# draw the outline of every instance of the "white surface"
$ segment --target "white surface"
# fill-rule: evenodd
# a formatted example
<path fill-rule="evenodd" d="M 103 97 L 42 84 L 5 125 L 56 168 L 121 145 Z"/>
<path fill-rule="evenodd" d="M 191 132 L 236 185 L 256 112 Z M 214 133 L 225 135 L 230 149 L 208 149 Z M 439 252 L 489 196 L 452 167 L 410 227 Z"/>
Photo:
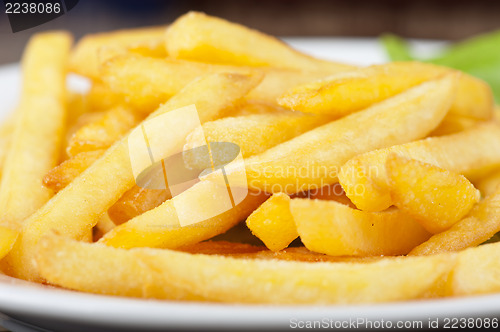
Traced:
<path fill-rule="evenodd" d="M 220 327 L 257 327 L 261 326 L 274 327 L 288 327 L 290 319 L 307 320 L 320 320 L 324 318 L 339 320 L 360 318 L 394 320 L 422 319 L 426 323 L 430 317 L 496 316 L 500 315 L 500 294 L 481 297 L 384 304 L 378 305 L 303 307 L 256 306 L 173 302 L 129 299 L 80 293 L 33 284 L 0 275 L 0 311 L 34 322 L 40 317 L 49 320 L 56 326 L 64 321 L 76 324 L 86 323 L 118 327 L 125 326 L 139 328 L 143 330 L 155 328 L 172 328 L 179 326 L 195 328 Z M 359 39 L 319 39 L 286 39 L 295 46 L 311 54 L 321 57 L 363 65 L 386 61 L 384 54 L 375 40 Z M 0 68 L 0 88 L 1 94 L 0 117 L 4 117 L 16 104 L 20 86 L 20 74 L 18 65 L 11 65 Z M 429 52 L 442 44 L 436 43 L 416 43 L 421 52 Z M 77 88 L 82 89 L 85 87 L 76 81 Z"/>

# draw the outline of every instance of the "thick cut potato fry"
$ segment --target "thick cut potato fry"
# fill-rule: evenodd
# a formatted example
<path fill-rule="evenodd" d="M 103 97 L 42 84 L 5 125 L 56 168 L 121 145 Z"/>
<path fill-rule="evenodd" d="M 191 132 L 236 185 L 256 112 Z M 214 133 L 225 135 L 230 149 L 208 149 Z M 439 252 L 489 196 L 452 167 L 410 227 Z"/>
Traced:
<path fill-rule="evenodd" d="M 25 51 L 22 62 L 23 70 L 23 83 L 21 101 L 16 111 L 13 136 L 5 161 L 0 188 L 0 246 L 2 250 L 0 254 L 0 259 L 4 257 L 14 244 L 16 237 L 14 233 L 20 231 L 21 223 L 54 195 L 52 191 L 42 185 L 42 179 L 45 174 L 58 163 L 63 139 L 66 116 L 65 100 L 66 96 L 65 80 L 66 76 L 66 65 L 72 40 L 71 36 L 63 32 L 48 33 L 38 34 L 32 37 Z"/>
<path fill-rule="evenodd" d="M 259 238 L 271 251 L 279 251 L 286 248 L 294 240 L 298 237 L 296 226 L 290 211 L 290 197 L 282 193 L 276 193 L 265 202 L 248 217 L 246 222 L 247 226 L 255 236 Z"/>
<path fill-rule="evenodd" d="M 0 125 L 0 178 L 1 180 L 1 175 L 3 171 L 3 168 L 5 161 L 10 145 L 12 139 L 12 135 L 14 130 L 14 126 L 15 122 L 13 116 L 11 116 Z"/>
<path fill-rule="evenodd" d="M 394 204 L 400 209 L 416 219 L 428 232 L 435 234 L 444 231 L 461 219 L 468 213 L 479 200 L 480 194 L 468 180 L 463 176 L 431 165 L 392 154 L 387 159 L 386 167 L 391 198 Z"/>
<path fill-rule="evenodd" d="M 456 264 L 448 282 L 449 295 L 459 296 L 470 295 L 476 295 L 490 293 L 500 292 L 500 264 L 497 263 L 500 261 L 500 243 L 495 243 L 491 244 L 487 244 L 465 250 L 457 255 Z"/>
<path fill-rule="evenodd" d="M 329 201 L 302 199 L 291 199 L 290 208 L 297 227 L 297 231 L 303 243 L 309 250 L 334 256 L 367 256 L 390 255 L 401 255 L 406 254 L 415 247 L 428 239 L 430 235 L 420 224 L 411 217 L 398 209 L 392 209 L 387 211 L 371 213 L 357 210 L 335 201 Z"/>
<path fill-rule="evenodd" d="M 437 255 L 429 257 L 382 258 L 373 262 L 361 263 L 312 263 L 263 259 L 241 259 L 211 255 L 195 255 L 163 249 L 140 248 L 128 250 L 106 247 L 96 244 L 87 244 L 52 235 L 42 239 L 37 255 L 37 260 L 42 276 L 50 283 L 72 289 L 96 293 L 160 299 L 202 299 L 220 302 L 288 304 L 325 304 L 370 303 L 407 300 L 419 298 L 431 292 L 453 266 L 456 255 Z"/>
<path fill-rule="evenodd" d="M 241 243 L 236 242 L 220 241 L 204 241 L 192 245 L 179 247 L 175 250 L 188 253 L 195 254 L 216 255 L 236 257 L 251 257 L 255 254 L 262 251 L 267 251 L 265 246 L 257 246 Z"/>
<path fill-rule="evenodd" d="M 93 83 L 85 97 L 87 103 L 89 108 L 94 111 L 102 111 L 107 110 L 125 103 L 125 97 L 124 95 L 113 90 L 107 85 L 101 82 L 93 82 Z"/>
<path fill-rule="evenodd" d="M 439 136 L 448 135 L 460 132 L 465 130 L 470 129 L 476 125 L 480 124 L 483 121 L 467 117 L 448 114 L 443 120 L 437 128 L 428 135 L 431 136 Z"/>
<path fill-rule="evenodd" d="M 249 193 L 245 200 L 228 211 L 205 220 L 201 216 L 211 209 L 214 202 L 208 197 L 224 197 L 227 193 L 227 188 L 211 181 L 202 181 L 192 187 L 155 208 L 136 217 L 117 227 L 103 237 L 99 242 L 115 247 L 125 248 L 142 247 L 175 248 L 200 242 L 225 232 L 244 219 L 265 200 L 265 195 L 261 194 Z M 184 226 L 180 225 L 178 216 L 189 214 L 192 219 L 201 221 L 195 224 Z"/>
<path fill-rule="evenodd" d="M 499 186 L 500 184 L 500 170 L 496 170 L 478 180 L 474 183 L 476 187 L 480 190 L 482 197 L 485 197 L 490 195 L 494 193 Z"/>
<path fill-rule="evenodd" d="M 452 71 L 448 68 L 416 62 L 395 62 L 386 64 L 362 68 L 349 72 L 341 73 L 325 79 L 293 88 L 279 98 L 279 104 L 288 108 L 308 113 L 325 114 L 341 116 L 355 112 L 400 93 L 405 90 L 429 80 L 436 79 Z M 491 90 L 487 84 L 478 79 L 462 74 L 458 83 L 456 96 L 450 108 L 450 115 L 459 115 L 481 120 L 487 120 L 491 118 L 494 104 Z"/>
<path fill-rule="evenodd" d="M 171 198 L 171 194 L 169 190 L 157 189 L 148 189 L 135 185 L 122 196 L 108 211 L 109 216 L 115 224 L 119 225 L 154 208 L 155 208 L 167 200 Z"/>
<path fill-rule="evenodd" d="M 166 27 L 154 27 L 148 28 L 124 30 L 88 35 L 81 39 L 75 47 L 71 55 L 70 64 L 70 69 L 76 73 L 95 79 L 100 79 L 99 64 L 100 66 L 99 52 L 102 47 L 118 47 L 136 53 L 143 54 L 148 56 L 163 57 L 167 56 L 164 44 L 164 38 Z"/>
<path fill-rule="evenodd" d="M 479 125 L 469 130 L 447 136 L 435 137 L 365 153 L 349 160 L 341 169 L 339 176 L 340 183 L 353 203 L 361 210 L 370 211 L 382 211 L 393 204 L 387 184 L 387 173 L 385 167 L 388 155 L 394 152 L 398 155 L 428 163 L 455 173 L 462 174 L 472 181 L 500 166 L 500 126 L 495 123 L 488 123 Z M 361 186 L 363 190 L 354 191 Z"/>
<path fill-rule="evenodd" d="M 353 208 L 356 208 L 354 204 L 350 200 L 345 193 L 342 187 L 339 183 L 334 183 L 333 185 L 321 187 L 322 188 L 315 189 L 305 192 L 298 193 L 291 198 L 303 198 L 325 200 L 332 200 L 343 204 Z"/>
<path fill-rule="evenodd" d="M 33 258 L 36 251 L 36 246 L 40 238 L 49 231 L 53 229 L 68 237 L 79 239 L 86 233 L 95 226 L 100 216 L 105 212 L 128 190 L 134 185 L 134 176 L 131 168 L 127 136 L 116 143 L 99 159 L 68 186 L 61 191 L 29 218 L 25 222 L 22 234 L 13 249 L 3 262 L 4 270 L 10 275 L 29 280 L 40 280 L 38 272 Z M 260 77 L 231 74 L 218 74 L 204 77 L 192 83 L 168 102 L 162 105 L 150 118 L 190 105 L 195 104 L 198 110 L 201 123 L 211 121 L 221 116 L 225 110 L 231 107 L 259 82 Z M 167 143 L 164 149 L 173 148 L 184 143 L 185 137 L 178 142 L 172 141 Z"/>
<path fill-rule="evenodd" d="M 68 185 L 77 177 L 82 173 L 104 154 L 106 150 L 97 150 L 95 151 L 82 152 L 67 160 L 66 160 L 48 172 L 43 179 L 43 185 L 51 189 L 55 192 L 60 191 Z"/>
<path fill-rule="evenodd" d="M 265 76 L 261 84 L 254 89 L 246 98 L 253 100 L 262 101 L 276 105 L 276 98 L 292 86 L 312 80 L 321 78 L 325 76 L 324 72 L 304 72 L 288 70 L 266 69 L 220 65 L 212 65 L 196 62 L 168 59 L 159 59 L 143 57 L 135 55 L 127 55 L 125 56 L 118 56 L 106 62 L 102 68 L 102 79 L 116 95 L 125 95 L 126 100 L 139 110 L 146 112 L 150 111 L 179 91 L 187 84 L 197 77 L 209 74 L 228 72 L 244 74 L 255 72 L 263 72 Z"/>
<path fill-rule="evenodd" d="M 197 12 L 190 12 L 180 17 L 167 29 L 166 38 L 166 48 L 171 56 L 179 58 L 205 62 L 252 66 L 267 66 L 281 68 L 301 70 L 322 71 L 330 74 L 355 68 L 353 66 L 317 59 L 294 50 L 278 39 L 243 26 Z"/>
<path fill-rule="evenodd" d="M 98 119 L 80 128 L 73 134 L 68 143 L 67 154 L 70 156 L 75 156 L 83 152 L 96 151 L 94 150 L 106 149 L 123 136 L 136 125 L 142 119 L 135 112 L 122 106 L 118 106 L 107 111 Z"/>
<path fill-rule="evenodd" d="M 455 77 L 450 76 L 438 80 L 427 82 L 392 98 L 375 105 L 367 109 L 314 129 L 259 154 L 246 159 L 245 164 L 249 187 L 254 189 L 269 192 L 283 192 L 290 194 L 315 189 L 338 182 L 337 175 L 342 165 L 356 155 L 371 150 L 411 141 L 425 136 L 438 125 L 448 110 L 454 93 Z M 226 172 L 233 172 L 228 166 Z"/>
<path fill-rule="evenodd" d="M 100 218 L 93 230 L 93 241 L 96 242 L 101 238 L 107 233 L 116 227 L 116 225 L 111 219 L 108 214 L 109 213 L 104 213 Z"/>
<path fill-rule="evenodd" d="M 449 229 L 433 236 L 427 241 L 412 250 L 409 255 L 427 255 L 445 252 L 463 250 L 463 249 L 479 245 L 489 239 L 495 234 L 500 231 L 500 187 L 493 194 L 477 204 L 465 218 L 456 223 Z"/>
<path fill-rule="evenodd" d="M 175 286 L 168 281 L 168 276 L 164 275 L 148 262 L 144 260 L 141 253 L 129 250 L 122 250 L 97 244 L 84 246 L 82 242 L 73 242 L 53 235 L 42 239 L 36 257 L 42 276 L 49 282 L 55 285 L 63 285 L 67 288 L 92 293 L 123 296 L 180 300 L 202 300 L 202 298 Z M 52 249 L 62 250 L 57 254 Z M 58 260 L 62 264 L 57 264 Z"/>
<path fill-rule="evenodd" d="M 320 125 L 329 122 L 329 118 L 322 116 L 314 116 L 292 113 L 280 113 L 278 114 L 260 114 L 232 117 L 228 117 L 210 122 L 205 123 L 202 127 L 197 129 L 188 136 L 185 149 L 199 146 L 208 142 L 231 142 L 238 145 L 242 154 L 245 158 L 262 152 L 278 144 L 288 140 Z M 201 164 L 195 158 L 189 161 L 193 167 Z"/>

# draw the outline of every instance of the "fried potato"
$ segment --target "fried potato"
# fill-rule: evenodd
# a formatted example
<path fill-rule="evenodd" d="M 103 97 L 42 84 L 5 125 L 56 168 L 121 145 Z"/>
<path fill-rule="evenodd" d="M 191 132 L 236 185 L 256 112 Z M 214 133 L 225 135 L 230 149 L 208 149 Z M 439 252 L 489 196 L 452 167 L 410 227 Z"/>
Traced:
<path fill-rule="evenodd" d="M 187 84 L 197 77 L 209 74 L 228 72 L 246 74 L 257 72 L 261 72 L 265 74 L 264 80 L 246 97 L 251 100 L 262 101 L 276 105 L 276 98 L 292 86 L 312 80 L 321 78 L 326 75 L 322 72 L 311 72 L 305 73 L 299 71 L 230 66 L 226 65 L 214 65 L 180 60 L 147 58 L 135 55 L 127 55 L 125 56 L 118 56 L 106 62 L 102 67 L 102 79 L 116 95 L 123 95 L 136 108 L 145 112 L 149 112 L 178 92 Z"/>
<path fill-rule="evenodd" d="M 290 203 L 290 210 L 297 227 L 297 231 L 303 243 L 309 250 L 334 256 L 367 256 L 390 255 L 405 255 L 416 246 L 427 240 L 431 236 L 420 224 L 411 217 L 398 209 L 392 209 L 387 211 L 371 213 L 357 210 L 335 201 L 300 199 L 292 199 Z"/>
<path fill-rule="evenodd" d="M 93 82 L 88 92 L 85 97 L 90 109 L 96 111 L 101 111 L 108 110 L 114 107 L 121 105 L 125 103 L 125 96 L 122 94 L 114 91 L 107 85 L 101 82 Z"/>
<path fill-rule="evenodd" d="M 100 65 L 99 52 L 102 47 L 116 47 L 125 49 L 132 52 L 149 56 L 164 57 L 167 55 L 164 45 L 164 36 L 166 27 L 150 27 L 152 28 L 133 29 L 94 34 L 87 35 L 78 42 L 71 55 L 70 62 L 70 69 L 76 73 L 88 77 L 99 80 L 100 76 L 99 65 Z"/>
<path fill-rule="evenodd" d="M 485 123 L 477 126 L 469 130 L 447 136 L 435 137 L 365 153 L 349 160 L 340 170 L 339 179 L 342 186 L 351 200 L 359 209 L 367 211 L 382 211 L 393 204 L 387 184 L 387 173 L 385 167 L 388 155 L 393 153 L 433 165 L 465 176 L 472 181 L 500 166 L 500 126 L 495 123 Z M 364 189 L 356 191 L 360 186 Z"/>
<path fill-rule="evenodd" d="M 104 154 L 105 150 L 96 150 L 94 151 L 89 151 L 80 153 L 65 161 L 49 171 L 43 178 L 43 185 L 57 193 L 64 188 L 89 167 Z"/>
<path fill-rule="evenodd" d="M 154 208 L 155 208 L 167 200 L 171 198 L 171 194 L 169 190 L 157 189 L 148 189 L 135 185 L 122 196 L 114 205 L 109 208 L 108 212 L 109 216 L 115 224 L 119 225 Z"/>
<path fill-rule="evenodd" d="M 1 244 L 0 259 L 4 257 L 12 247 L 21 228 L 21 223 L 47 201 L 53 195 L 52 191 L 41 185 L 43 176 L 58 163 L 63 138 L 66 115 L 65 99 L 66 95 L 65 81 L 67 60 L 72 41 L 71 36 L 64 32 L 40 33 L 31 38 L 24 53 L 22 62 L 23 70 L 23 81 L 21 101 L 16 111 L 13 135 L 3 168 L 0 190 L 0 239 Z"/>
<path fill-rule="evenodd" d="M 96 293 L 160 299 L 202 299 L 220 302 L 288 304 L 323 304 L 372 303 L 416 299 L 431 291 L 452 268 L 455 260 L 453 255 L 437 255 L 429 257 L 387 258 L 365 263 L 315 263 L 254 259 L 241 259 L 211 255 L 195 255 L 163 249 L 140 248 L 128 250 L 107 247 L 97 244 L 87 244 L 51 235 L 42 239 L 37 254 L 37 261 L 42 275 L 49 283 L 68 288 Z"/>
<path fill-rule="evenodd" d="M 288 112 L 287 113 L 269 114 L 258 114 L 232 117 L 228 117 L 203 124 L 202 128 L 198 128 L 188 136 L 185 146 L 185 150 L 205 144 L 204 142 L 231 142 L 238 145 L 242 154 L 245 158 L 262 152 L 278 144 L 288 140 L 320 125 L 329 122 L 327 117 L 321 116 L 313 116 Z M 191 160 L 185 160 L 193 167 L 200 166 L 196 159 Z"/>
<path fill-rule="evenodd" d="M 107 111 L 98 119 L 88 124 L 83 126 L 73 134 L 68 143 L 67 154 L 70 156 L 75 156 L 83 152 L 95 151 L 96 150 L 106 149 L 123 136 L 130 130 L 138 124 L 141 119 L 134 111 L 122 106 L 118 106 Z"/>
<path fill-rule="evenodd" d="M 244 219 L 265 200 L 265 195 L 261 194 L 250 193 L 241 203 L 221 214 L 216 215 L 207 219 L 203 217 L 209 211 L 214 211 L 216 203 L 223 204 L 222 199 L 215 202 L 206 197 L 224 197 L 227 193 L 227 187 L 210 181 L 202 181 L 185 191 L 160 205 L 156 208 L 140 215 L 117 227 L 103 237 L 99 242 L 110 246 L 122 248 L 147 247 L 168 248 L 173 249 L 178 247 L 197 243 L 211 238 L 225 232 Z M 183 226 L 180 222 L 178 215 L 189 215 L 190 219 L 202 221 L 191 225 Z"/>
<path fill-rule="evenodd" d="M 448 110 L 454 93 L 455 77 L 450 76 L 438 80 L 427 82 L 392 98 L 375 105 L 367 109 L 314 129 L 245 160 L 249 188 L 271 192 L 283 192 L 290 194 L 318 188 L 338 182 L 337 174 L 343 164 L 358 154 L 375 149 L 411 141 L 425 136 L 438 125 Z M 226 172 L 232 172 L 231 168 L 226 168 Z"/>
<path fill-rule="evenodd" d="M 221 241 L 204 241 L 192 245 L 179 247 L 175 250 L 188 253 L 195 254 L 215 255 L 237 257 L 251 257 L 255 254 L 262 251 L 266 250 L 266 247 L 262 246 L 256 246 L 248 244 L 235 242 Z"/>
<path fill-rule="evenodd" d="M 5 161 L 10 145 L 12 139 L 12 135 L 14 130 L 14 126 L 15 122 L 13 116 L 8 117 L 0 126 L 0 180 Z"/>
<path fill-rule="evenodd" d="M 219 18 L 210 16 L 197 12 L 190 12 L 178 18 L 167 30 L 165 42 L 169 55 L 178 58 L 206 62 L 250 66 L 266 66 L 289 69 L 316 71 L 322 71 L 330 74 L 355 68 L 354 66 L 323 60 L 316 59 L 292 49 L 281 41 L 273 37 L 248 28 L 238 24 L 229 22 Z"/>
<path fill-rule="evenodd" d="M 82 242 L 73 242 L 63 238 L 52 235 L 41 239 L 39 249 L 36 254 L 37 264 L 44 279 L 54 285 L 63 285 L 67 288 L 92 293 L 123 296 L 180 300 L 202 300 L 202 297 L 183 290 L 170 283 L 167 276 L 156 270 L 154 266 L 145 261 L 139 252 L 118 249 L 97 244 L 83 246 Z M 52 249 L 62 250 L 57 254 Z"/>
<path fill-rule="evenodd" d="M 70 238 L 79 239 L 86 233 L 95 226 L 100 216 L 105 212 L 128 190 L 134 185 L 134 178 L 130 163 L 127 136 L 113 145 L 107 152 L 68 186 L 62 190 L 30 217 L 25 222 L 23 233 L 10 253 L 3 262 L 6 272 L 10 275 L 29 280 L 40 280 L 35 263 L 33 259 L 39 239 L 49 231 L 53 229 Z M 196 105 L 202 123 L 219 118 L 224 110 L 231 107 L 259 82 L 260 77 L 231 74 L 217 74 L 202 78 L 192 83 L 168 102 L 162 105 L 150 118 L 178 109 L 187 105 Z M 173 141 L 166 144 L 165 149 L 175 146 L 182 143 Z"/>
<path fill-rule="evenodd" d="M 500 257 L 500 243 L 495 243 L 478 246 L 480 247 L 467 249 L 457 255 L 456 264 L 448 282 L 448 288 L 451 290 L 449 295 L 459 296 L 470 295 L 476 295 L 489 293 L 500 292 L 500 264 L 498 264 Z"/>
<path fill-rule="evenodd" d="M 298 237 L 297 231 L 293 217 L 290 212 L 290 197 L 282 193 L 276 193 L 254 211 L 246 220 L 246 224 L 253 234 L 257 237 L 272 251 L 279 251 L 286 248 L 294 240 Z"/>
<path fill-rule="evenodd" d="M 354 204 L 350 200 L 345 193 L 342 187 L 339 183 L 335 183 L 331 185 L 319 188 L 304 192 L 298 193 L 292 196 L 292 198 L 303 198 L 325 200 L 332 200 L 343 204 L 353 208 L 356 208 Z"/>
<path fill-rule="evenodd" d="M 454 224 L 451 228 L 441 233 L 434 235 L 427 241 L 418 246 L 411 251 L 409 255 L 428 255 L 445 252 L 463 250 L 463 249 L 479 245 L 489 239 L 496 233 L 500 231 L 500 187 L 494 193 L 475 205 L 471 212 L 463 219 Z"/>
<path fill-rule="evenodd" d="M 386 64 L 372 66 L 338 74 L 322 80 L 295 87 L 279 98 L 279 105 L 306 113 L 325 114 L 341 116 L 355 112 L 400 93 L 405 90 L 429 80 L 436 79 L 452 71 L 448 68 L 416 62 L 394 62 Z M 456 96 L 448 114 L 463 116 L 486 121 L 492 117 L 494 103 L 491 90 L 487 84 L 480 80 L 462 73 L 458 83 Z"/>
<path fill-rule="evenodd" d="M 480 194 L 468 180 L 463 176 L 435 166 L 393 154 L 387 157 L 386 167 L 391 198 L 394 205 L 414 218 L 428 231 L 434 234 L 443 232 L 465 216 L 479 200 Z"/>
<path fill-rule="evenodd" d="M 481 178 L 474 183 L 476 187 L 480 190 L 482 196 L 485 197 L 490 195 L 494 193 L 499 185 L 500 185 L 500 170 L 496 170 L 492 172 Z"/>
<path fill-rule="evenodd" d="M 439 126 L 433 131 L 428 136 L 439 136 L 448 135 L 460 132 L 465 130 L 470 129 L 476 125 L 480 124 L 483 121 L 467 117 L 451 115 L 445 117 Z"/>
<path fill-rule="evenodd" d="M 95 226 L 93 230 L 93 241 L 96 242 L 101 238 L 107 233 L 116 227 L 116 225 L 111 219 L 108 214 L 109 213 L 104 213 L 99 220 Z"/>

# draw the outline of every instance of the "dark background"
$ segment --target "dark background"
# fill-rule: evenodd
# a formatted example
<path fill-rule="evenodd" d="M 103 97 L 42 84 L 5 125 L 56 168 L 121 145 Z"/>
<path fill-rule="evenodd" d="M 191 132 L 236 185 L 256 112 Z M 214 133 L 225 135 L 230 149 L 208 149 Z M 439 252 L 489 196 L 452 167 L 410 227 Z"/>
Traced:
<path fill-rule="evenodd" d="M 392 32 L 405 37 L 458 40 L 480 33 L 500 28 L 500 0 L 422 0 L 289 0 L 217 1 L 195 0 L 182 1 L 166 0 L 80 0 L 79 4 L 67 14 L 41 26 L 13 34 L 3 8 L 0 14 L 0 63 L 17 62 L 28 37 L 35 32 L 50 29 L 69 29 L 77 38 L 88 32 L 106 31 L 120 28 L 166 24 L 189 10 L 197 10 L 238 22 L 277 36 L 310 36 L 375 37 L 386 32 Z"/>

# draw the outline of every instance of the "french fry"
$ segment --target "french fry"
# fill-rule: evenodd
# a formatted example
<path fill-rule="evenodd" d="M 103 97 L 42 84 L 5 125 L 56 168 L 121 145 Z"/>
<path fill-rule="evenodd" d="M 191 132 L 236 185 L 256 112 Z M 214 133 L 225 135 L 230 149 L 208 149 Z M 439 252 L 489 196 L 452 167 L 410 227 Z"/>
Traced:
<path fill-rule="evenodd" d="M 137 125 L 141 118 L 134 111 L 122 106 L 118 106 L 107 111 L 98 119 L 88 124 L 83 126 L 73 134 L 68 143 L 67 154 L 70 156 L 75 156 L 83 152 L 96 151 L 94 150 L 106 149 L 123 136 L 131 129 Z"/>
<path fill-rule="evenodd" d="M 89 151 L 80 153 L 65 161 L 49 171 L 43 178 L 43 185 L 57 193 L 64 188 L 89 167 L 104 154 L 105 150 L 96 150 L 94 151 Z"/>
<path fill-rule="evenodd" d="M 433 131 L 428 136 L 439 136 L 448 135 L 460 132 L 465 130 L 470 129 L 476 125 L 480 124 L 483 121 L 472 118 L 461 116 L 451 115 L 447 115 L 443 120 L 439 126 Z"/>
<path fill-rule="evenodd" d="M 500 267 L 498 263 L 500 258 L 500 243 L 492 243 L 483 245 L 465 250 L 457 255 L 456 264 L 448 282 L 449 295 L 459 296 L 472 295 L 477 295 L 498 292 L 500 291 Z"/>
<path fill-rule="evenodd" d="M 500 171 L 496 170 L 481 178 L 474 183 L 476 187 L 480 190 L 482 196 L 485 197 L 490 195 L 494 193 L 499 185 L 500 185 Z"/>
<path fill-rule="evenodd" d="M 99 242 L 110 246 L 122 248 L 147 247 L 167 248 L 174 249 L 178 247 L 197 243 L 225 232 L 244 219 L 265 200 L 265 195 L 251 193 L 239 204 L 227 211 L 205 220 L 201 216 L 212 210 L 215 203 L 206 197 L 222 197 L 227 191 L 226 186 L 208 181 L 202 181 L 154 209 L 140 215 L 117 227 L 103 237 Z M 178 215 L 190 214 L 190 218 L 203 221 L 192 225 L 182 226 L 179 222 Z"/>
<path fill-rule="evenodd" d="M 345 193 L 342 187 L 339 183 L 334 183 L 334 185 L 326 186 L 308 191 L 295 194 L 292 198 L 303 198 L 325 200 L 332 200 L 343 204 L 353 208 L 356 208 L 354 204 L 350 200 Z"/>
<path fill-rule="evenodd" d="M 298 237 L 297 231 L 293 217 L 290 212 L 290 200 L 289 196 L 278 192 L 271 197 L 253 212 L 247 219 L 246 224 L 253 234 L 257 237 L 272 251 L 279 251 L 286 248 L 294 240 Z"/>
<path fill-rule="evenodd" d="M 3 260 L 4 269 L 10 275 L 29 280 L 40 280 L 34 258 L 37 243 L 44 234 L 53 229 L 70 238 L 79 239 L 86 233 L 95 226 L 100 216 L 105 212 L 128 190 L 134 185 L 134 178 L 130 164 L 130 157 L 128 151 L 127 136 L 116 143 L 99 159 L 68 186 L 62 190 L 30 217 L 25 222 L 24 230 L 10 254 Z M 199 112 L 201 123 L 219 118 L 224 110 L 231 107 L 259 82 L 260 77 L 231 74 L 216 74 L 195 81 L 153 113 L 150 118 L 178 109 L 187 105 L 195 104 Z M 168 142 L 172 147 L 182 142 Z"/>
<path fill-rule="evenodd" d="M 290 210 L 297 227 L 297 231 L 303 243 L 309 250 L 334 256 L 367 256 L 390 255 L 404 255 L 418 245 L 429 239 L 430 235 L 420 224 L 411 217 L 398 209 L 392 209 L 387 211 L 371 213 L 357 210 L 335 201 L 300 199 L 292 199 L 290 203 Z"/>
<path fill-rule="evenodd" d="M 135 185 L 122 196 L 114 205 L 109 208 L 108 212 L 109 216 L 114 223 L 118 225 L 122 224 L 129 220 L 142 214 L 158 206 L 167 200 L 171 198 L 171 194 L 169 190 L 157 189 L 148 189 Z"/>
<path fill-rule="evenodd" d="M 3 171 L 3 168 L 5 161 L 10 145 L 12 139 L 12 135 L 14 130 L 14 120 L 13 115 L 3 122 L 0 126 L 0 178 L 1 180 L 1 175 Z"/>
<path fill-rule="evenodd" d="M 465 216 L 479 200 L 480 194 L 468 180 L 463 176 L 431 165 L 392 154 L 388 158 L 386 164 L 390 194 L 394 205 L 414 218 L 428 231 L 434 234 L 443 232 Z"/>
<path fill-rule="evenodd" d="M 132 52 L 149 56 L 164 57 L 167 55 L 164 45 L 164 36 L 166 27 L 154 27 L 150 28 L 133 29 L 88 35 L 81 39 L 77 44 L 71 55 L 70 62 L 70 69 L 74 72 L 81 75 L 95 79 L 99 79 L 100 75 L 99 66 L 100 65 L 99 52 L 102 47 L 116 47 L 125 49 Z"/>
<path fill-rule="evenodd" d="M 372 66 L 338 74 L 322 80 L 295 87 L 279 98 L 279 105 L 306 113 L 327 114 L 335 116 L 343 116 L 355 112 L 400 93 L 405 90 L 429 80 L 436 79 L 453 71 L 444 67 L 415 62 L 394 62 L 386 64 Z M 462 73 L 458 83 L 456 96 L 449 112 L 450 116 L 459 116 L 482 120 L 489 120 L 492 116 L 494 103 L 491 90 L 485 82 Z"/>
<path fill-rule="evenodd" d="M 206 123 L 188 136 L 184 149 L 187 149 L 198 146 L 206 140 L 208 142 L 231 142 L 238 145 L 244 158 L 263 152 L 278 144 L 288 140 L 320 125 L 329 122 L 329 118 L 322 116 L 314 116 L 292 113 L 282 113 L 274 114 L 258 114 L 225 118 Z M 195 166 L 198 165 L 196 160 L 186 160 Z"/>
<path fill-rule="evenodd" d="M 353 66 L 317 59 L 301 53 L 291 48 L 278 39 L 243 26 L 197 12 L 190 12 L 178 18 L 167 30 L 165 44 L 169 54 L 177 58 L 214 63 L 218 63 L 249 66 L 266 66 L 289 69 L 316 71 L 331 73 L 348 70 L 354 68 Z"/>
<path fill-rule="evenodd" d="M 440 281 L 452 268 L 455 261 L 455 255 L 437 255 L 429 257 L 385 258 L 365 263 L 315 263 L 254 259 L 241 259 L 211 255 L 195 255 L 163 249 L 140 248 L 128 250 L 107 247 L 97 244 L 87 244 L 51 235 L 42 239 L 36 257 L 42 276 L 51 284 L 88 292 L 149 298 L 186 300 L 203 299 L 220 302 L 290 304 L 323 304 L 372 303 L 416 299 L 432 291 Z"/>
<path fill-rule="evenodd" d="M 204 241 L 192 245 L 179 247 L 175 250 L 188 253 L 195 254 L 216 255 L 236 257 L 251 257 L 255 254 L 267 249 L 263 246 L 256 246 L 248 244 L 235 242 L 221 241 Z"/>
<path fill-rule="evenodd" d="M 101 82 L 93 82 L 88 92 L 85 97 L 90 109 L 96 111 L 102 111 L 110 109 L 119 105 L 124 104 L 125 100 L 125 96 L 123 94 L 113 91 L 110 87 L 105 84 Z"/>
<path fill-rule="evenodd" d="M 116 225 L 111 219 L 108 214 L 109 213 L 104 213 L 100 218 L 93 230 L 93 241 L 96 242 L 101 238 L 107 233 L 116 227 Z"/>
<path fill-rule="evenodd" d="M 382 211 L 393 204 L 387 184 L 387 175 L 385 167 L 388 155 L 393 153 L 433 165 L 466 176 L 471 182 L 500 166 L 500 126 L 495 123 L 485 123 L 477 126 L 469 130 L 446 136 L 435 137 L 365 153 L 349 160 L 340 170 L 339 179 L 342 186 L 350 199 L 359 209 L 367 211 Z M 359 187 L 363 187 L 363 191 L 355 190 Z"/>
<path fill-rule="evenodd" d="M 247 178 L 249 187 L 255 190 L 263 190 L 267 192 L 283 192 L 290 194 L 318 188 L 338 182 L 337 176 L 341 166 L 350 159 L 358 154 L 375 149 L 411 141 L 425 136 L 438 125 L 448 110 L 454 93 L 455 77 L 449 76 L 445 78 L 425 83 L 367 109 L 314 129 L 245 160 Z M 233 172 L 228 167 L 226 172 Z"/>
<path fill-rule="evenodd" d="M 222 65 L 214 65 L 180 60 L 147 58 L 135 55 L 116 56 L 102 65 L 102 79 L 116 95 L 123 95 L 136 108 L 145 112 L 149 112 L 179 91 L 187 84 L 197 77 L 209 74 L 227 72 L 246 74 L 254 72 L 261 72 L 265 74 L 264 80 L 246 97 L 250 100 L 264 101 L 276 105 L 276 98 L 292 86 L 326 76 L 323 72 L 304 72 L 288 70 L 268 69 Z"/>
<path fill-rule="evenodd" d="M 67 59 L 72 40 L 71 36 L 63 32 L 41 33 L 32 37 L 25 51 L 22 62 L 23 68 L 23 84 L 21 101 L 16 111 L 15 118 L 14 131 L 3 169 L 0 187 L 0 206 L 1 210 L 0 235 L 0 259 L 4 257 L 11 249 L 22 227 L 21 223 L 47 201 L 53 195 L 52 191 L 41 185 L 43 176 L 58 163 L 63 137 L 66 118 L 65 97 L 66 91 L 65 84 Z"/>
<path fill-rule="evenodd" d="M 496 233 L 500 231 L 500 187 L 493 194 L 477 204 L 467 216 L 442 233 L 436 234 L 427 241 L 418 246 L 411 251 L 408 255 L 429 255 L 438 253 L 463 250 L 463 249 L 479 245 L 489 239 Z"/>

